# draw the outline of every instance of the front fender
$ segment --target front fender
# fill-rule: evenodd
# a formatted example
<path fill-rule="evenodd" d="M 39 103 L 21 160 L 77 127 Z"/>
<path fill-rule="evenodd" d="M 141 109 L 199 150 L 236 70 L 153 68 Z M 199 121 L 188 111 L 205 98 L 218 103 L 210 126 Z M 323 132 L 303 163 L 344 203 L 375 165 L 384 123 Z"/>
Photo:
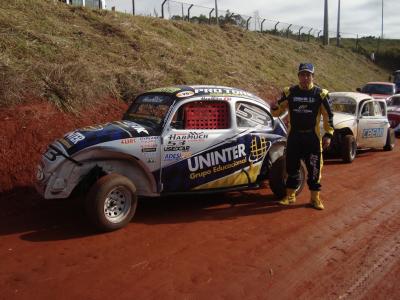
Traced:
<path fill-rule="evenodd" d="M 136 158 L 127 154 L 115 152 L 106 149 L 96 148 L 91 148 L 82 151 L 72 157 L 76 161 L 80 162 L 80 165 L 65 159 L 50 176 L 44 191 L 44 198 L 48 199 L 61 198 L 65 198 L 69 197 L 71 193 L 83 180 L 87 180 L 87 177 L 94 168 L 99 168 L 102 174 L 118 173 L 127 177 L 136 185 L 137 189 L 138 195 L 143 196 L 154 196 L 158 195 L 156 180 L 146 165 Z"/>

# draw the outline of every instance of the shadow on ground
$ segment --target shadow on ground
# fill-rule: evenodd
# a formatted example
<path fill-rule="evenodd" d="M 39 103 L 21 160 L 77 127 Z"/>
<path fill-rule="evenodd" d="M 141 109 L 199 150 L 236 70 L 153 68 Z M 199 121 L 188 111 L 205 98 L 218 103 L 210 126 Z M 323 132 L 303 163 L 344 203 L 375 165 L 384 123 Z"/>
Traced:
<path fill-rule="evenodd" d="M 0 213 L 0 236 L 15 234 L 19 234 L 22 239 L 33 242 L 73 239 L 99 234 L 89 223 L 86 217 L 83 206 L 83 199 L 78 197 L 68 199 L 52 200 L 45 200 L 40 197 L 33 188 L 29 187 L 15 189 L 5 194 L 0 194 L 0 204 L 3 209 Z M 299 208 L 306 205 L 295 205 L 288 207 L 283 207 L 278 205 L 274 196 L 268 190 L 266 195 L 264 189 L 255 191 L 237 192 L 203 195 L 194 195 L 154 198 L 143 198 L 139 200 L 136 214 L 130 226 L 139 223 L 148 225 L 186 223 L 208 220 L 208 221 L 238 218 L 256 214 L 268 214 L 287 209 Z"/>

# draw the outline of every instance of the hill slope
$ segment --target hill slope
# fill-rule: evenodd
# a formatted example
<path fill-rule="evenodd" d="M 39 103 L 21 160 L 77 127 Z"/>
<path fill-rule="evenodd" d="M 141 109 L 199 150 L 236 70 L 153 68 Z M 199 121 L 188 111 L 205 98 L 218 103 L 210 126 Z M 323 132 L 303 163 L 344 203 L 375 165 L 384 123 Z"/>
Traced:
<path fill-rule="evenodd" d="M 310 61 L 316 65 L 316 81 L 329 90 L 353 90 L 366 81 L 387 79 L 388 72 L 370 63 L 367 59 L 348 50 L 334 47 L 324 47 L 318 44 L 299 42 L 269 35 L 244 31 L 235 27 L 219 27 L 120 14 L 107 11 L 94 11 L 66 5 L 57 1 L 43 0 L 1 0 L 0 5 L 0 115 L 2 129 L 0 133 L 0 192 L 8 191 L 18 186 L 30 185 L 33 180 L 35 165 L 41 152 L 50 141 L 73 128 L 120 118 L 128 100 L 147 89 L 174 84 L 219 84 L 243 88 L 268 99 L 278 97 L 280 88 L 297 81 L 296 70 L 299 61 Z"/>
<path fill-rule="evenodd" d="M 77 110 L 81 106 L 109 96 L 125 100 L 147 89 L 165 85 L 191 83 L 207 83 L 237 86 L 259 94 L 271 86 L 280 87 L 296 81 L 296 67 L 300 61 L 310 61 L 316 64 L 317 82 L 331 90 L 352 90 L 368 80 L 387 79 L 387 72 L 370 63 L 366 59 L 347 50 L 323 46 L 313 43 L 299 42 L 264 34 L 249 32 L 233 27 L 217 27 L 128 15 L 69 6 L 49 0 L 2 0 L 0 6 L 0 66 L 1 106 L 10 105 L 24 100 L 27 96 L 49 100 L 65 110 Z"/>

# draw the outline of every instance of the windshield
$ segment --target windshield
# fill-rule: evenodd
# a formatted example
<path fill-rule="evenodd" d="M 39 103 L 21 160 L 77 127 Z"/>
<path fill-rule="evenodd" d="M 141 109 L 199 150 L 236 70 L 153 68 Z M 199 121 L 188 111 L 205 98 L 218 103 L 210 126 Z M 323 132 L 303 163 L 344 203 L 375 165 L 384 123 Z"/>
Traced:
<path fill-rule="evenodd" d="M 356 102 L 354 99 L 347 97 L 332 97 L 332 108 L 333 112 L 344 113 L 348 114 L 355 115 L 356 111 Z"/>
<path fill-rule="evenodd" d="M 172 104 L 174 98 L 169 95 L 161 94 L 146 94 L 140 96 L 132 103 L 124 117 L 124 119 L 130 120 L 140 124 L 154 128 L 160 128 L 170 107 Z"/>
<path fill-rule="evenodd" d="M 400 97 L 393 97 L 390 102 L 390 105 L 393 106 L 400 106 Z"/>
<path fill-rule="evenodd" d="M 381 94 L 390 95 L 394 94 L 394 90 L 392 85 L 378 84 L 367 84 L 362 88 L 362 92 L 368 94 Z"/>
<path fill-rule="evenodd" d="M 398 72 L 397 72 L 394 74 L 394 78 L 393 82 L 397 83 L 400 82 L 400 71 Z"/>

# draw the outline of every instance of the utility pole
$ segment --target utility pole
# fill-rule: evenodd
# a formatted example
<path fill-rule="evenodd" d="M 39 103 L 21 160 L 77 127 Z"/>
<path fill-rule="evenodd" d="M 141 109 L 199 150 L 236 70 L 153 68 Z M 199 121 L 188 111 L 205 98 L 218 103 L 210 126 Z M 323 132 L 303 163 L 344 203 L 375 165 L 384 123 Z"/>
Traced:
<path fill-rule="evenodd" d="M 329 45 L 329 37 L 328 20 L 328 0 L 325 0 L 324 15 L 324 35 L 323 44 L 325 45 Z"/>
<path fill-rule="evenodd" d="M 339 47 L 340 45 L 340 12 L 341 6 L 340 8 L 341 0 L 338 0 L 338 9 L 337 26 L 337 35 L 336 46 Z"/>
<path fill-rule="evenodd" d="M 218 15 L 218 9 L 217 0 L 215 0 L 215 8 L 216 22 L 217 26 L 219 24 Z"/>
<path fill-rule="evenodd" d="M 381 31 L 381 39 L 383 39 L 383 24 L 384 10 L 384 1 L 382 0 L 382 16 Z"/>
<path fill-rule="evenodd" d="M 132 0 L 132 14 L 135 15 L 135 0 Z"/>

